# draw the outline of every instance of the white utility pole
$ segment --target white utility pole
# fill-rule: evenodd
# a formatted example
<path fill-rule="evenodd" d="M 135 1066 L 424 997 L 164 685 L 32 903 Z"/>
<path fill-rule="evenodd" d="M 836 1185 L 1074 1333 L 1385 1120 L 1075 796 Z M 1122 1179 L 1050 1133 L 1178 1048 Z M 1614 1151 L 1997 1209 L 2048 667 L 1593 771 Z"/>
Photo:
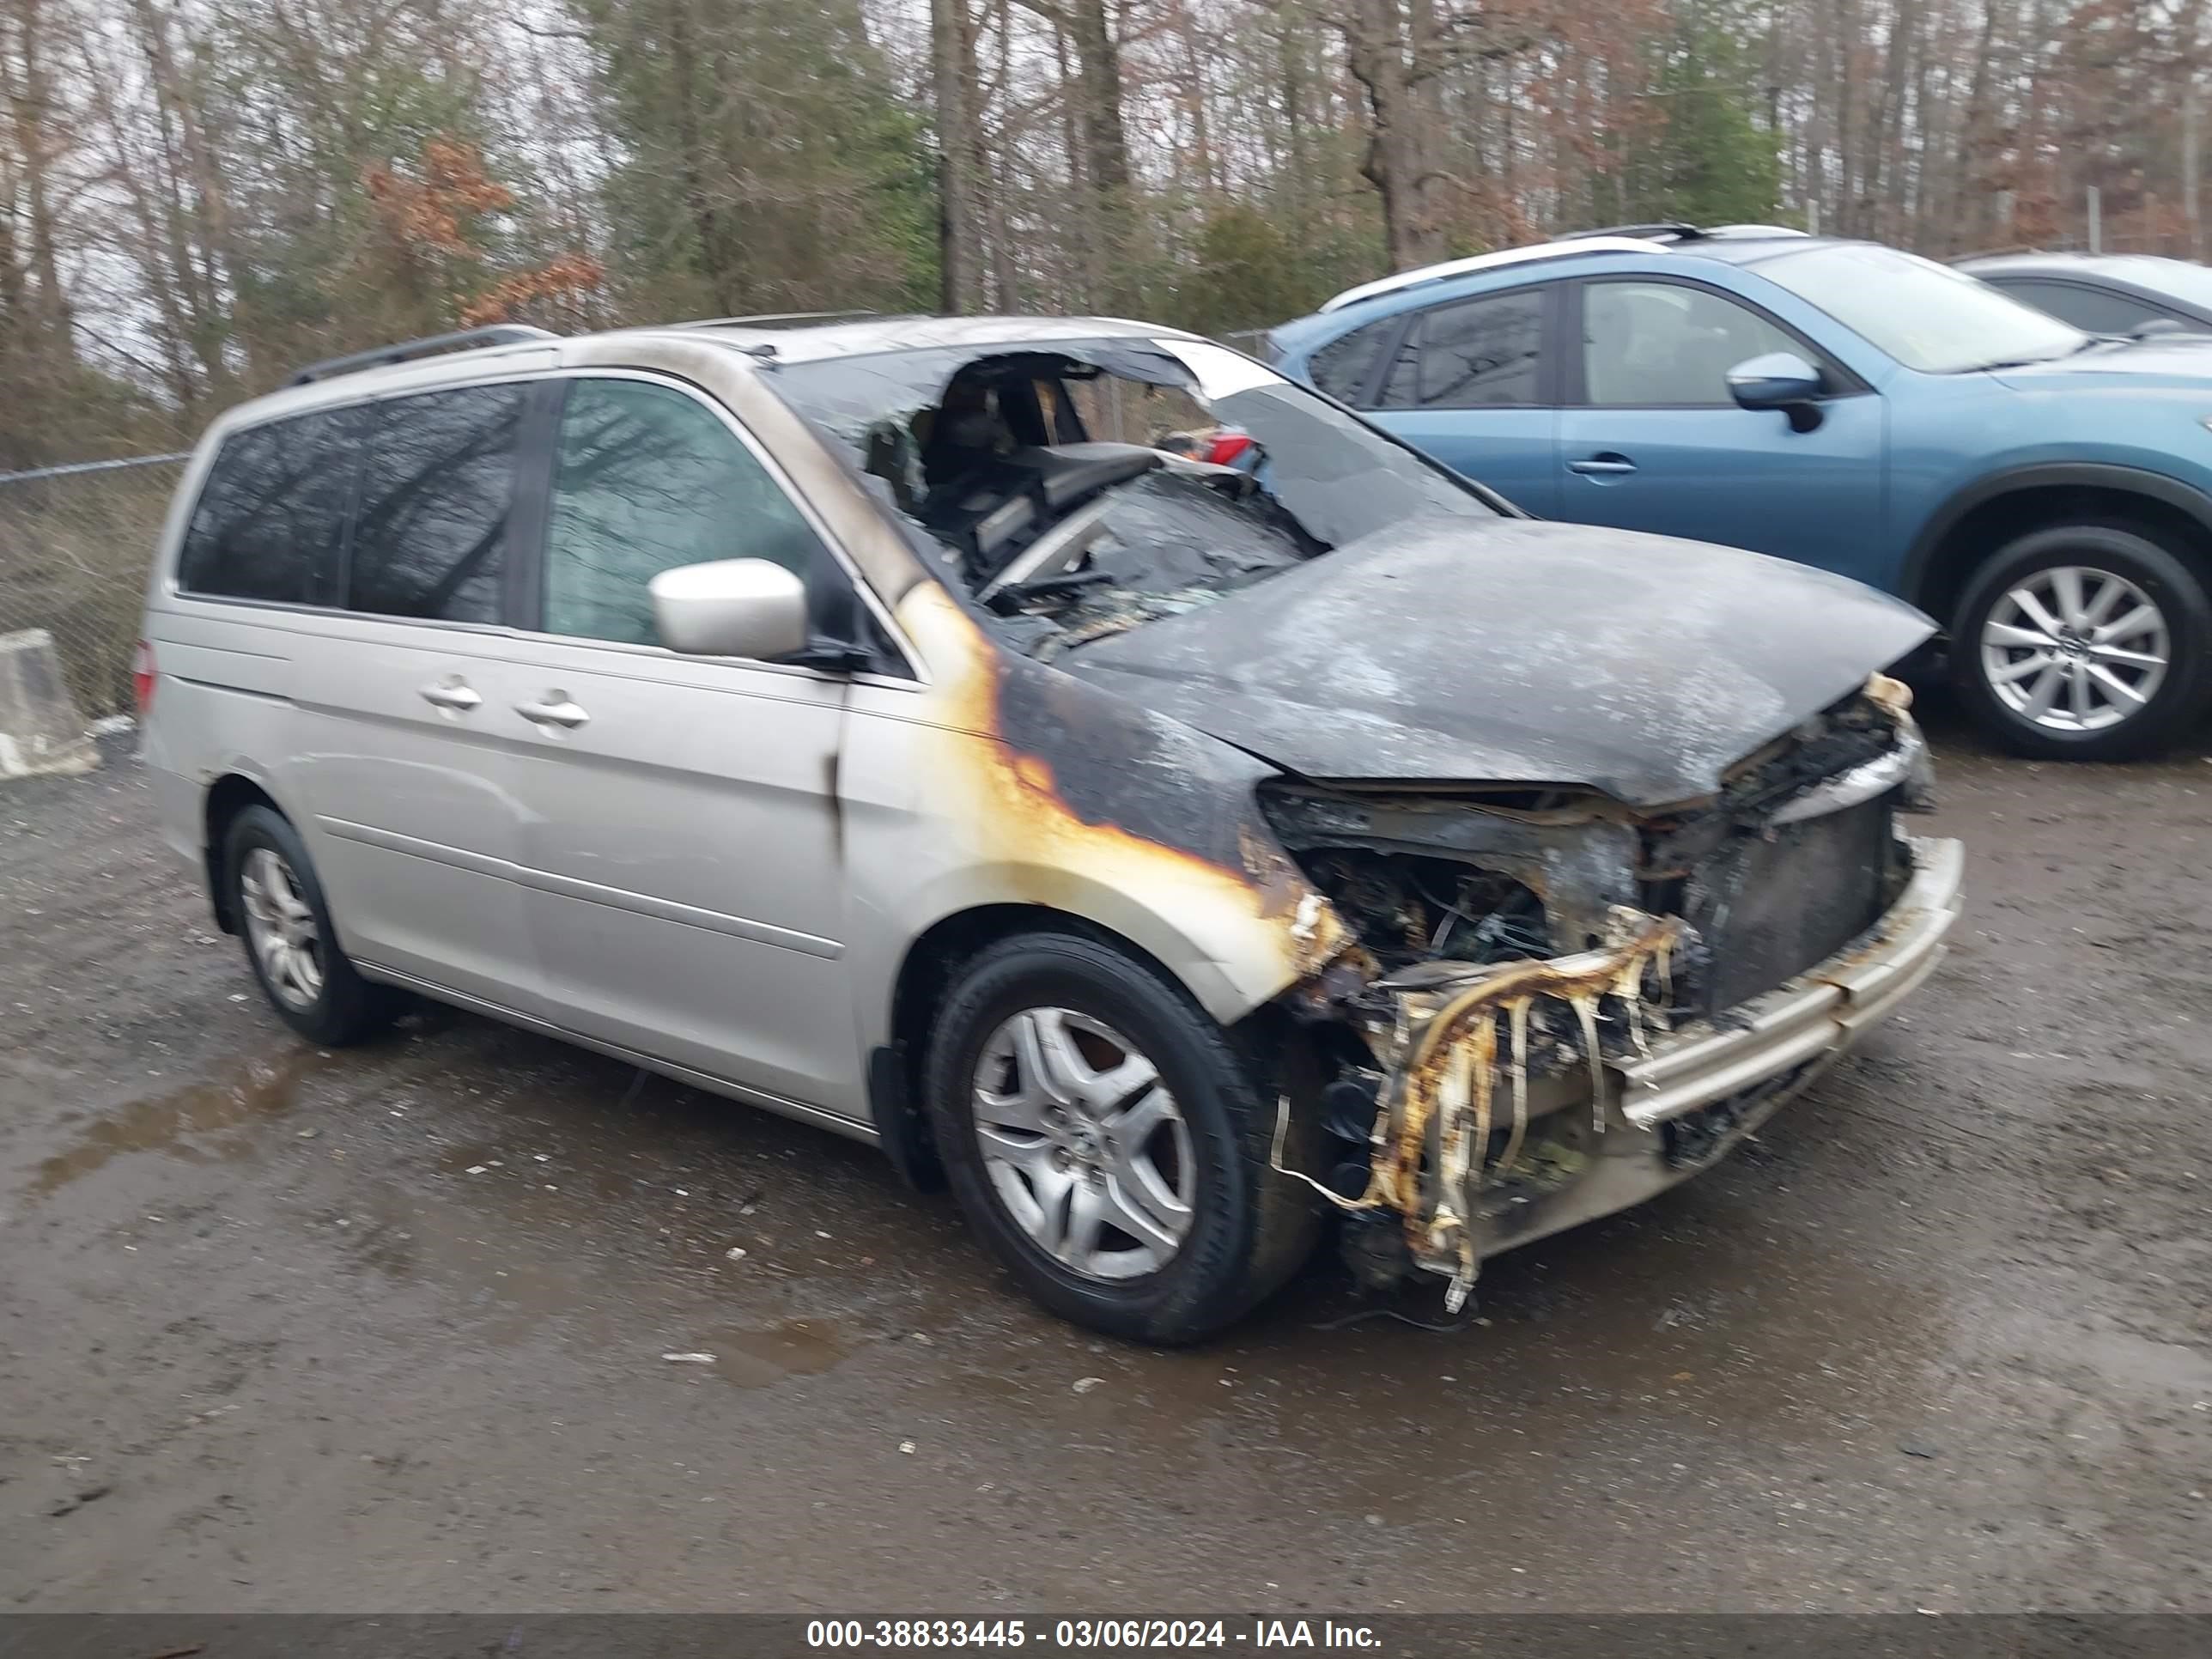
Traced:
<path fill-rule="evenodd" d="M 2189 258 L 2201 261 L 2204 254 L 2199 184 L 2198 87 L 2193 62 L 2185 71 L 2181 95 L 2181 176 Z"/>

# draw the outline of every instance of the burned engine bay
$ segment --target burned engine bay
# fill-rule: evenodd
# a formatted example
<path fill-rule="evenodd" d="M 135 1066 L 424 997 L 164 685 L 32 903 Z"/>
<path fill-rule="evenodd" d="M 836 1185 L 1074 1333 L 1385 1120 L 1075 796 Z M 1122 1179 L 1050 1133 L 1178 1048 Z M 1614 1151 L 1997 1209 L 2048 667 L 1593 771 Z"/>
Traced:
<path fill-rule="evenodd" d="M 1674 811 L 1640 812 L 1583 792 L 1368 790 L 1284 780 L 1262 788 L 1262 810 L 1285 847 L 1360 938 L 1359 948 L 1288 1000 L 1325 1057 L 1320 1114 L 1336 1158 L 1319 1191 L 1352 1218 L 1345 1245 L 1355 1270 L 1380 1285 L 1410 1264 L 1450 1275 L 1449 1305 L 1463 1303 L 1483 1255 L 1589 1174 L 1607 1132 L 1628 1127 L 1608 1099 L 1607 1066 L 1651 1054 L 1653 1042 L 1693 1026 L 1741 1023 L 1740 1006 L 1844 951 L 1878 925 L 1912 874 L 1893 815 L 1926 804 L 1925 754 L 1898 683 L 1881 678 L 1737 767 L 1720 796 Z M 1716 1157 L 1759 1100 L 1747 1096 L 1656 1127 L 1667 1165 L 1686 1170 Z M 1785 1075 L 1761 1085 L 1770 1097 L 1796 1080 Z"/>

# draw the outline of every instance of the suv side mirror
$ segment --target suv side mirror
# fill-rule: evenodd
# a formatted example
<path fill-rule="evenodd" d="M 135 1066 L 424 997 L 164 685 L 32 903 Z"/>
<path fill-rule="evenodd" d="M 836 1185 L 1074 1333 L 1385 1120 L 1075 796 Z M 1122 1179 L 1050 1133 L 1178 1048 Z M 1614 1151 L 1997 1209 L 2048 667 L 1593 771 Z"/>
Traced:
<path fill-rule="evenodd" d="M 1726 380 L 1730 393 L 1740 406 L 1751 410 L 1780 410 L 1789 414 L 1793 428 L 1802 432 L 1820 424 L 1817 400 L 1824 388 L 1820 371 L 1795 353 L 1776 352 L 1746 360 L 1727 371 Z"/>
<path fill-rule="evenodd" d="M 763 559 L 748 558 L 705 562 L 664 570 L 648 582 L 659 639 L 668 649 L 690 654 L 732 656 L 773 661 L 804 653 L 810 643 L 807 596 L 800 577 L 785 567 Z"/>

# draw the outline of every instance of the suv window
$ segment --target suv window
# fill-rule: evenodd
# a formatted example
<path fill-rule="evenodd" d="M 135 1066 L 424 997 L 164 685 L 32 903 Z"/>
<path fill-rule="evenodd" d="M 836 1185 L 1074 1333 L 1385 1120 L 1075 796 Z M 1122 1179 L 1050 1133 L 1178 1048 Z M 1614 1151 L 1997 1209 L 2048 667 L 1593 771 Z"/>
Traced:
<path fill-rule="evenodd" d="M 1382 408 L 1463 408 L 1536 405 L 1543 400 L 1540 374 L 1546 301 L 1542 289 L 1525 289 L 1442 305 L 1421 313 L 1407 336 L 1380 398 Z"/>
<path fill-rule="evenodd" d="M 1352 407 L 1366 407 L 1366 394 L 1378 355 L 1397 328 L 1400 319 L 1394 315 L 1355 329 L 1312 352 L 1307 365 L 1309 376 L 1318 389 Z"/>
<path fill-rule="evenodd" d="M 544 629 L 550 633 L 631 643 L 658 643 L 647 582 L 664 569 L 711 561 L 748 557 L 770 560 L 807 577 L 823 560 L 821 544 L 788 495 L 723 421 L 693 398 L 673 389 L 631 380 L 585 379 L 571 384 L 562 415 L 544 568 Z"/>
<path fill-rule="evenodd" d="M 1776 351 L 1808 355 L 1795 337 L 1747 307 L 1710 290 L 1677 283 L 1593 282 L 1583 289 L 1583 368 L 1587 403 L 1595 406 L 1733 406 L 1734 400 L 1726 382 L 1727 371 L 1747 359 Z"/>
<path fill-rule="evenodd" d="M 380 404 L 365 465 L 349 556 L 346 605 L 351 610 L 387 616 L 479 623 L 501 620 L 504 570 L 514 491 L 516 438 L 528 390 L 515 384 L 440 390 Z"/>
<path fill-rule="evenodd" d="M 2182 321 L 2177 317 L 2136 299 L 2114 292 L 2060 281 L 2008 280 L 1995 284 L 2008 294 L 2086 332 L 2130 335 L 2154 321 Z"/>
<path fill-rule="evenodd" d="M 334 553 L 358 460 L 358 410 L 322 410 L 247 428 L 225 440 L 210 471 L 188 526 L 179 556 L 178 583 L 186 592 L 219 597 L 301 603 L 330 600 Z"/>

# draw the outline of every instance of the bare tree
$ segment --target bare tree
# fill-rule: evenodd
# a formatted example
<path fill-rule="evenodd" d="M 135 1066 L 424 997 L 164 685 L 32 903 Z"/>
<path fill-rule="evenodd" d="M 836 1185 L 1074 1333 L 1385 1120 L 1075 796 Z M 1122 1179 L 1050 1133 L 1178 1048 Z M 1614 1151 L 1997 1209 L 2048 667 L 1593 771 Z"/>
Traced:
<path fill-rule="evenodd" d="M 808 307 L 1101 308 L 1230 329 L 1264 325 L 1382 270 L 1598 222 L 1664 216 L 1779 219 L 1945 253 L 2013 241 L 2083 240 L 2085 191 L 2100 191 L 2108 246 L 2201 252 L 2205 0 L 932 0 L 926 11 L 899 0 L 531 0 L 513 17 L 435 0 L 0 0 L 0 453 L 37 455 L 145 417 L 189 426 L 308 356 L 493 313 L 571 324 Z"/>

